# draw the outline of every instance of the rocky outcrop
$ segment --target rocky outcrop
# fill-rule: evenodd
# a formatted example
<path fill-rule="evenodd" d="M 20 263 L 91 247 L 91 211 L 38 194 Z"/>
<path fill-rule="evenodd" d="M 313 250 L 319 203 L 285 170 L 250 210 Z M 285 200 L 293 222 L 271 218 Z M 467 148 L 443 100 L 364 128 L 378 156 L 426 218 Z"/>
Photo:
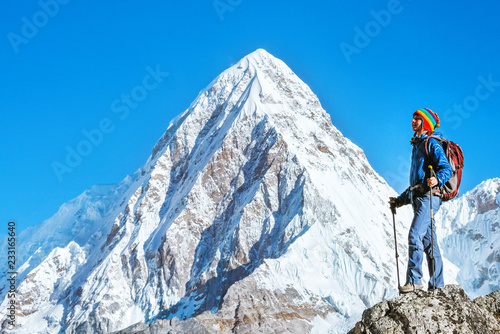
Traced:
<path fill-rule="evenodd" d="M 375 333 L 481 333 L 500 333 L 500 290 L 485 296 L 479 297 L 473 301 L 467 296 L 461 285 L 448 285 L 434 292 L 420 291 L 412 292 L 378 304 L 366 310 L 363 314 L 362 319 L 348 334 Z"/>

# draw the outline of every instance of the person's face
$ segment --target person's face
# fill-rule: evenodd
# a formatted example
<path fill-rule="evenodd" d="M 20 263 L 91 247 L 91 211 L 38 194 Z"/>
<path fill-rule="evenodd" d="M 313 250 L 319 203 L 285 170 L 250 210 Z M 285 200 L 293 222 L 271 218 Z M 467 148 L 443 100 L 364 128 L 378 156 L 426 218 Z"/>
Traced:
<path fill-rule="evenodd" d="M 422 120 L 418 115 L 414 115 L 412 121 L 412 130 L 415 132 L 420 132 L 422 129 Z"/>

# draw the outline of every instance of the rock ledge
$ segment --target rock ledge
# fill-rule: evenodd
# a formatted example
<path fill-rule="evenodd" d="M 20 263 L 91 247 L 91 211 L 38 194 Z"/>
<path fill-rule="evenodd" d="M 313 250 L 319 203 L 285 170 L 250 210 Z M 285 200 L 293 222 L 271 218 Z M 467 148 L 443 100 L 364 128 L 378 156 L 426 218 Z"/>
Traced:
<path fill-rule="evenodd" d="M 382 302 L 364 311 L 362 318 L 348 334 L 374 333 L 493 333 L 500 333 L 500 290 L 473 300 L 469 299 L 462 287 L 458 285 L 448 285 L 432 293 L 425 291 L 418 291 L 399 296 L 391 300 Z"/>

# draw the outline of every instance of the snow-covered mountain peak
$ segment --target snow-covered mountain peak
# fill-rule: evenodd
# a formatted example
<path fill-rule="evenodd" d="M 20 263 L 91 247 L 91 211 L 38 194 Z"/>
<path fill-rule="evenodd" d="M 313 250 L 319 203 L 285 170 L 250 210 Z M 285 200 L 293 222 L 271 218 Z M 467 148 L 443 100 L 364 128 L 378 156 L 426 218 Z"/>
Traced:
<path fill-rule="evenodd" d="M 275 57 L 264 49 L 258 49 L 244 57 L 234 65 L 225 71 L 229 72 L 237 70 L 253 70 L 261 72 L 267 72 L 271 70 L 275 73 L 279 73 L 287 77 L 290 76 L 295 76 L 295 74 L 288 66 L 288 65 L 281 60 Z"/>
<path fill-rule="evenodd" d="M 204 133 L 208 131 L 227 131 L 237 124 L 239 120 L 257 115 L 265 117 L 272 123 L 280 134 L 289 134 L 296 139 L 300 137 L 317 139 L 317 134 L 322 131 L 327 131 L 338 139 L 345 140 L 338 130 L 333 126 L 329 115 L 323 110 L 317 97 L 303 81 L 283 62 L 262 49 L 258 49 L 245 57 L 223 72 L 204 89 L 200 93 L 188 109 L 173 120 L 164 135 L 155 146 L 151 158 L 152 163 L 160 152 L 164 152 L 164 145 L 171 137 L 181 133 L 188 138 L 200 132 Z"/>
<path fill-rule="evenodd" d="M 485 213 L 492 210 L 498 209 L 500 206 L 500 178 L 495 178 L 484 181 L 469 192 L 464 196 L 469 199 L 469 203 L 473 204 L 475 202 L 477 203 L 476 207 L 479 214 Z"/>
<path fill-rule="evenodd" d="M 20 273 L 23 309 L 30 314 L 20 322 L 27 333 L 31 330 L 28 324 L 35 319 L 46 332 L 111 331 L 123 328 L 137 322 L 148 322 L 158 317 L 186 319 L 208 312 L 219 313 L 218 317 L 233 316 L 238 308 L 243 314 L 260 307 L 270 322 L 278 322 L 286 307 L 300 313 L 292 322 L 300 327 L 312 327 L 316 308 L 325 314 L 342 314 L 340 321 L 350 321 L 348 317 L 361 312 L 363 307 L 394 293 L 395 278 L 392 257 L 392 228 L 387 212 L 387 199 L 395 192 L 372 169 L 362 151 L 336 129 L 314 93 L 282 62 L 263 50 L 257 50 L 226 70 L 202 91 L 188 109 L 173 120 L 154 148 L 146 164 L 136 173 L 118 185 L 92 188 L 64 207 L 43 225 L 56 230 L 57 242 L 45 242 L 36 236 L 23 236 L 23 242 L 31 247 L 25 252 L 30 258 Z M 266 298 L 279 298 L 283 303 L 256 306 L 250 298 L 256 289 Z M 64 291 L 36 289 L 41 284 L 64 287 Z M 42 276 L 47 268 L 57 268 L 59 274 Z M 68 268 L 70 259 L 78 259 L 80 266 Z M 318 271 L 322 276 L 318 284 L 313 278 Z M 405 214 L 403 209 L 398 215 L 398 225 Z"/>
<path fill-rule="evenodd" d="M 463 227 L 463 225 L 473 221 L 476 217 L 492 212 L 499 211 L 500 205 L 500 178 L 495 178 L 484 181 L 473 189 L 469 191 L 462 196 L 443 205 L 441 210 L 446 218 L 443 227 L 447 229 L 452 230 Z M 455 212 L 457 211 L 461 212 L 461 217 L 453 217 L 456 219 L 451 219 L 447 212 Z"/>
<path fill-rule="evenodd" d="M 280 60 L 272 55 L 267 51 L 265 49 L 259 48 L 246 56 L 242 58 L 242 60 L 246 59 L 246 60 L 259 62 L 265 59 L 267 60 L 269 59 L 276 62 L 280 62 L 282 64 L 286 66 L 285 63 Z"/>

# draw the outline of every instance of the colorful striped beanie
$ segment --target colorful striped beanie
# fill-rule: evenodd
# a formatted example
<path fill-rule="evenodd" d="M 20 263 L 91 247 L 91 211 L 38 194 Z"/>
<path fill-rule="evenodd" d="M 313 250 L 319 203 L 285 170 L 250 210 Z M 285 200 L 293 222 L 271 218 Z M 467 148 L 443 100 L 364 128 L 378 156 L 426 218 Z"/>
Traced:
<path fill-rule="evenodd" d="M 417 115 L 422 119 L 423 123 L 423 130 L 431 133 L 434 132 L 435 128 L 439 128 L 440 124 L 439 116 L 438 118 L 438 114 L 427 108 L 423 109 L 419 109 L 414 112 L 414 115 Z"/>

